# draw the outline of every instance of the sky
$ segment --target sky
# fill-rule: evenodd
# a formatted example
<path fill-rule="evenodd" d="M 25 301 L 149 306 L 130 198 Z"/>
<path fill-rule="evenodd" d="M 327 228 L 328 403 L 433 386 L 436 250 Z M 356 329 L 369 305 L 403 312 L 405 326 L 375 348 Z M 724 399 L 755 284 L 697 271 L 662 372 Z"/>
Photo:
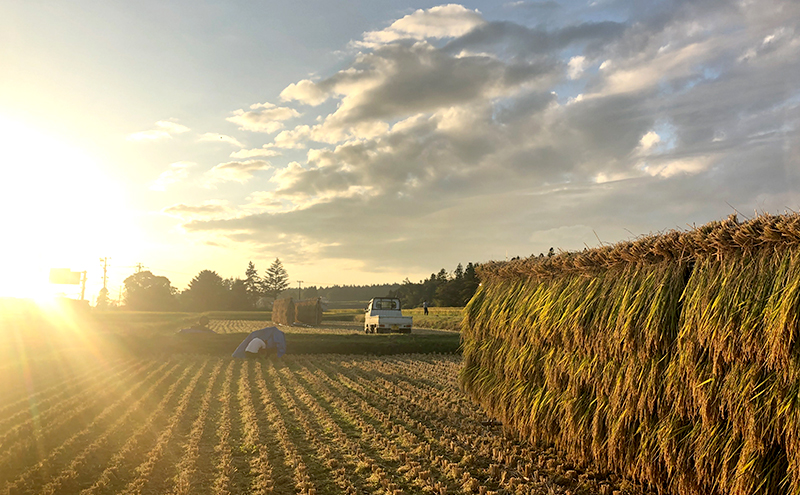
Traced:
<path fill-rule="evenodd" d="M 446 3 L 395 1 L 183 1 L 6 0 L 0 6 L 0 233 L 1 295 L 36 295 L 47 289 L 75 295 L 76 287 L 46 285 L 48 269 L 60 266 L 87 272 L 87 298 L 93 300 L 102 284 L 104 257 L 112 299 L 138 264 L 182 288 L 203 268 L 226 277 L 242 277 L 250 260 L 262 271 L 280 257 L 294 286 L 416 282 L 443 268 L 558 250 L 580 250 L 671 229 L 686 229 L 736 213 L 742 218 L 800 210 L 800 2 L 786 0 L 704 1 L 564 0 Z"/>

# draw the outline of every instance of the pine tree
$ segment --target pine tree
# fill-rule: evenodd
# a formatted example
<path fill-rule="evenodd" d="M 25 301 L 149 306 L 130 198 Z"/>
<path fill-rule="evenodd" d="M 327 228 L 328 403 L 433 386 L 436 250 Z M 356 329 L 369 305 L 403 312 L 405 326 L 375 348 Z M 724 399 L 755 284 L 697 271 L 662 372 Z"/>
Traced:
<path fill-rule="evenodd" d="M 266 274 L 262 282 L 262 291 L 265 295 L 274 299 L 277 299 L 278 295 L 289 286 L 288 275 L 280 260 L 277 257 L 275 260 L 266 271 Z"/>
<path fill-rule="evenodd" d="M 262 284 L 263 282 L 253 262 L 250 261 L 245 272 L 246 277 L 244 281 L 245 289 L 246 290 L 251 307 L 255 307 L 258 300 L 262 295 Z"/>

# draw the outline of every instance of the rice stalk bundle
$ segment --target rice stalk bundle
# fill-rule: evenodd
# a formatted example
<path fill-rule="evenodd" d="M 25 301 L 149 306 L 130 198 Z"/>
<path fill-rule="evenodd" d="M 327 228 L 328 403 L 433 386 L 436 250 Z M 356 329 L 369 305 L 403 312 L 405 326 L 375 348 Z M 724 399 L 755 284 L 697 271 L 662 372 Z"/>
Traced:
<path fill-rule="evenodd" d="M 321 325 L 323 311 L 320 300 L 319 298 L 312 298 L 314 299 L 301 300 L 294 303 L 295 311 L 295 321 L 310 325 Z"/>
<path fill-rule="evenodd" d="M 734 217 L 685 232 L 673 231 L 584 252 L 481 265 L 482 285 L 467 306 L 462 324 L 463 358 L 461 385 L 485 410 L 512 431 L 539 444 L 555 444 L 577 462 L 627 475 L 666 491 L 684 494 L 753 494 L 800 493 L 800 224 L 800 215 L 761 216 L 740 224 Z"/>
<path fill-rule="evenodd" d="M 273 302 L 272 319 L 275 323 L 286 325 L 292 325 L 295 321 L 295 306 L 292 298 L 287 298 L 285 299 L 278 299 Z"/>

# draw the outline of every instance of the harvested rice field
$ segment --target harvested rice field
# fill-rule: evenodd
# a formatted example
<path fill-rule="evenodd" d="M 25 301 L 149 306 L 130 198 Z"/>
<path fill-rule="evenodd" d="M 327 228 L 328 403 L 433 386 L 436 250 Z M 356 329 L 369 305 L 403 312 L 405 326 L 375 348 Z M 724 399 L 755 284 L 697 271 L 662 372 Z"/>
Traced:
<path fill-rule="evenodd" d="M 564 461 L 554 449 L 538 449 L 505 435 L 460 391 L 457 379 L 462 359 L 456 355 L 403 355 L 378 358 L 334 355 L 288 355 L 277 361 L 249 361 L 209 356 L 186 355 L 153 359 L 134 357 L 119 359 L 88 349 L 70 355 L 28 356 L 0 367 L 0 494 L 41 493 L 235 493 L 316 494 L 487 493 L 580 494 L 645 493 L 640 489 L 618 478 L 580 469 Z"/>

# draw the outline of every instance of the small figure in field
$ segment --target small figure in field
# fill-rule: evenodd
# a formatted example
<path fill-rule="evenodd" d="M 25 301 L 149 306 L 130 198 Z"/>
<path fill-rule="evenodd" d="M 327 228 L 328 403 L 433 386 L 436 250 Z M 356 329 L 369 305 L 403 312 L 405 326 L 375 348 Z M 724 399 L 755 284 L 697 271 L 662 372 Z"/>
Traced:
<path fill-rule="evenodd" d="M 210 321 L 207 316 L 201 316 L 198 321 L 198 323 L 188 328 L 183 329 L 178 332 L 180 333 L 216 333 L 208 327 Z"/>
<path fill-rule="evenodd" d="M 276 327 L 267 327 L 255 331 L 248 335 L 237 348 L 232 355 L 232 357 L 239 358 L 251 358 L 266 357 L 271 355 L 280 358 L 286 353 L 286 343 L 284 333 Z"/>
<path fill-rule="evenodd" d="M 265 357 L 267 353 L 267 345 L 262 339 L 258 338 L 253 338 L 246 347 L 245 351 L 245 355 L 247 359 L 259 358 L 260 357 Z"/>
<path fill-rule="evenodd" d="M 428 309 L 428 305 L 427 301 L 423 301 L 422 307 L 423 306 L 424 315 L 428 315 L 429 313 Z"/>

